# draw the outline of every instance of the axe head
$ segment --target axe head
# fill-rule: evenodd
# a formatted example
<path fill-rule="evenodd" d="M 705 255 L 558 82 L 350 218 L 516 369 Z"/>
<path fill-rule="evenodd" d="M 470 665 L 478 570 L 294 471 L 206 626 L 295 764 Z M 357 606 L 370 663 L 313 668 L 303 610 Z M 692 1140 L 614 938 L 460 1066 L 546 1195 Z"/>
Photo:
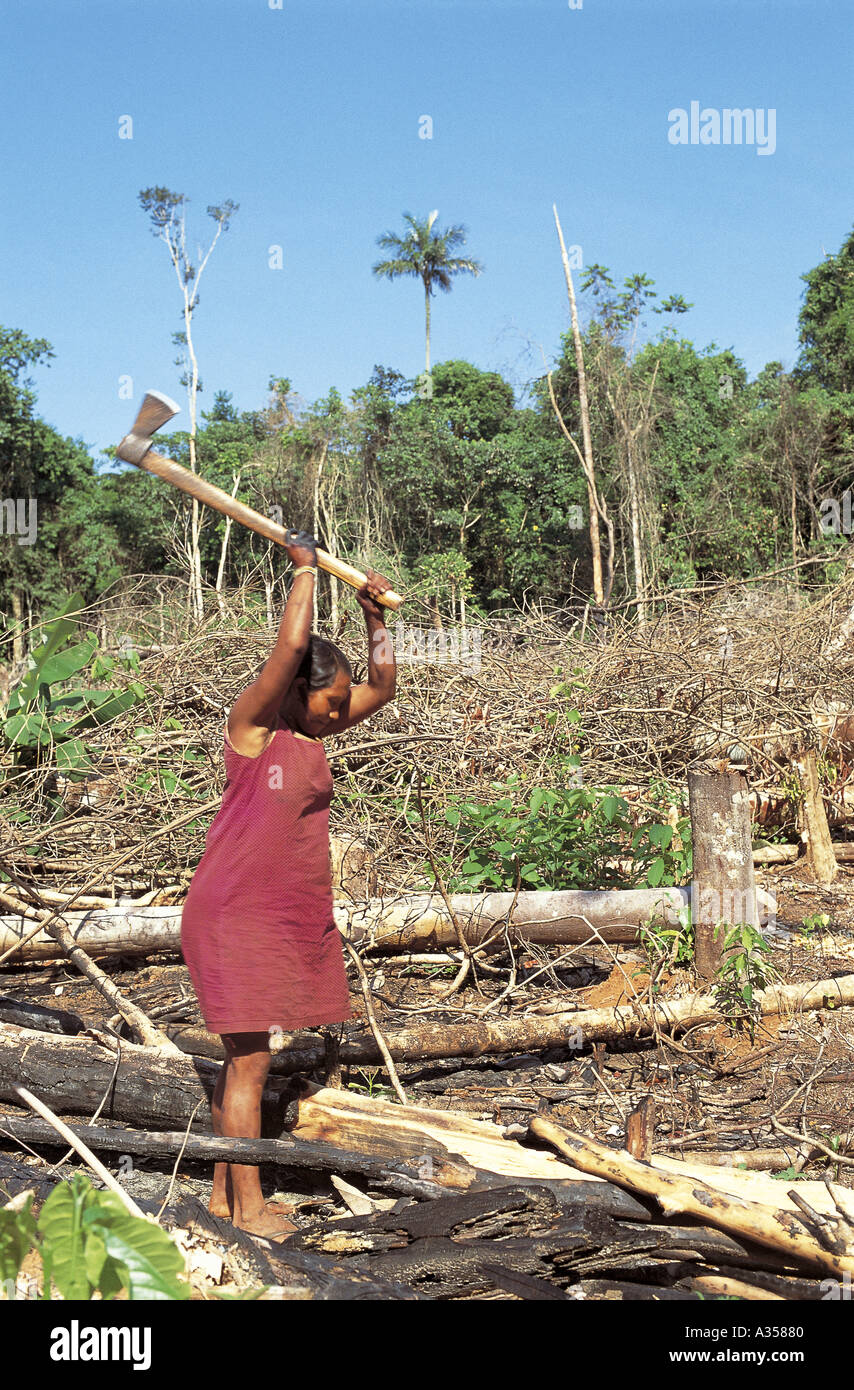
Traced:
<path fill-rule="evenodd" d="M 153 434 L 181 409 L 176 403 L 164 394 L 156 391 L 148 391 L 145 396 L 139 412 L 131 431 L 119 444 L 116 451 L 118 458 L 138 465 L 151 448 Z"/>

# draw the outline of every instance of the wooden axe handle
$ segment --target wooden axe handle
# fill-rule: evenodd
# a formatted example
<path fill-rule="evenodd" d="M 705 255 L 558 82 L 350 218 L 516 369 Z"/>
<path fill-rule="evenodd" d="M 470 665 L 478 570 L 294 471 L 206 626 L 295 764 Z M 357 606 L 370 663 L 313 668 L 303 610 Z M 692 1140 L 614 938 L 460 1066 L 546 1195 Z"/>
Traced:
<path fill-rule="evenodd" d="M 228 516 L 277 544 L 285 545 L 286 529 L 175 462 L 149 450 L 142 458 L 131 460 L 138 466 L 194 497 L 199 501 Z M 364 573 L 318 548 L 316 552 L 318 566 L 355 588 L 361 588 L 367 581 Z M 398 610 L 404 598 L 392 590 L 387 590 L 376 601 L 391 610 Z"/>

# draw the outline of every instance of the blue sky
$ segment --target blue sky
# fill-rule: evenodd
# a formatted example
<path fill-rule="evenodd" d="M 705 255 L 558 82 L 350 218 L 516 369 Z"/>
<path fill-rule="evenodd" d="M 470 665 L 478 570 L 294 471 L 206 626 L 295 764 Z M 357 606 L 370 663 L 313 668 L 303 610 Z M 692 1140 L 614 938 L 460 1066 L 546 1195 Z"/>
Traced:
<path fill-rule="evenodd" d="M 371 275 L 379 232 L 402 229 L 403 210 L 468 227 L 468 250 L 486 269 L 433 301 L 433 360 L 461 357 L 505 374 L 518 390 L 555 355 L 569 316 L 550 206 L 557 202 L 567 242 L 620 278 L 643 270 L 663 294 L 679 292 L 695 306 L 678 327 L 699 346 L 732 347 L 753 375 L 770 359 L 795 362 L 802 273 L 839 247 L 854 222 L 851 93 L 854 82 L 854 10 L 847 0 L 584 0 L 577 10 L 565 0 L 281 0 L 281 9 L 264 0 L 1 0 L 3 109 L 0 322 L 52 341 L 57 358 L 36 374 L 40 414 L 98 452 L 128 430 L 134 404 L 120 398 L 120 377 L 132 377 L 135 403 L 150 385 L 184 400 L 169 334 L 179 327 L 180 296 L 165 248 L 154 239 L 136 199 L 141 188 L 158 183 L 188 195 L 191 240 L 208 238 L 207 205 L 230 197 L 241 206 L 203 278 L 194 332 L 208 409 L 216 389 L 228 389 L 241 410 L 263 405 L 269 376 L 288 376 L 305 400 L 363 385 L 377 362 L 414 377 L 423 367 L 423 295 L 418 281 L 379 282 Z M 776 150 L 763 157 L 754 146 L 672 145 L 667 114 L 694 101 L 711 108 L 776 110 Z M 283 269 L 269 268 L 269 247 L 282 246 Z M 433 118 L 433 139 L 418 139 L 422 115 Z M 133 139 L 118 138 L 122 116 L 133 117 Z"/>

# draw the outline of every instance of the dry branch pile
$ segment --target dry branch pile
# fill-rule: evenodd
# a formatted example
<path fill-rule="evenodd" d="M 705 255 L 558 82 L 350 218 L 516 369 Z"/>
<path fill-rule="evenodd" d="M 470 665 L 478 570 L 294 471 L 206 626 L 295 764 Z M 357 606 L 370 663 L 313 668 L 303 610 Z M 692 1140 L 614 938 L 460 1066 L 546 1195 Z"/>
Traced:
<path fill-rule="evenodd" d="M 437 849 L 451 845 L 451 830 L 434 816 L 452 787 L 474 801 L 490 802 L 494 784 L 517 772 L 524 788 L 565 786 L 567 773 L 561 759 L 576 731 L 564 719 L 571 705 L 582 713 L 581 773 L 585 786 L 617 785 L 645 812 L 650 779 L 664 780 L 684 806 L 685 767 L 699 758 L 726 757 L 747 765 L 761 820 L 792 819 L 791 787 L 785 787 L 789 758 L 802 745 L 826 749 L 825 792 L 831 823 L 846 816 L 854 741 L 854 723 L 839 713 L 854 709 L 854 653 L 849 642 L 833 649 L 854 596 L 853 577 L 818 601 L 799 605 L 783 591 L 726 585 L 709 600 L 672 599 L 646 629 L 615 616 L 603 644 L 564 612 L 496 616 L 483 628 L 478 665 L 400 660 L 397 699 L 367 723 L 326 745 L 336 782 L 332 829 L 347 837 L 357 832 L 371 847 L 374 878 L 381 892 L 424 882 L 424 842 L 404 816 L 415 803 L 416 768 L 421 774 L 425 809 Z M 150 700 L 92 735 L 92 756 L 100 771 L 83 782 L 62 780 L 48 764 L 35 772 L 14 768 L 7 754 L 0 817 L 0 879 L 38 894 L 38 906 L 59 906 L 74 892 L 78 908 L 130 900 L 159 904 L 182 900 L 223 786 L 222 731 L 228 707 L 265 661 L 274 639 L 274 627 L 246 629 L 247 618 L 216 612 L 184 642 L 160 639 L 156 611 L 133 607 L 130 595 L 125 606 L 98 619 L 108 645 L 133 631 Z M 349 620 L 335 636 L 358 666 L 364 662 L 362 629 Z M 568 694 L 551 694 L 561 676 L 573 681 Z"/>

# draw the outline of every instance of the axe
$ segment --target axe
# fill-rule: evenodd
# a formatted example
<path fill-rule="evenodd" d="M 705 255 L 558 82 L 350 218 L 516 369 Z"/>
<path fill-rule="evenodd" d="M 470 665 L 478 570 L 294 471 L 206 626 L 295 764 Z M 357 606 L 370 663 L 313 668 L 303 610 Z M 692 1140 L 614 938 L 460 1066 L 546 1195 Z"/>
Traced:
<path fill-rule="evenodd" d="M 132 429 L 116 448 L 117 457 L 157 476 L 207 505 L 280 545 L 285 545 L 286 528 L 261 514 L 177 463 L 154 452 L 151 447 L 153 434 L 181 409 L 178 405 L 162 393 L 150 390 L 146 394 Z M 318 566 L 355 588 L 361 588 L 367 581 L 365 574 L 318 548 L 316 552 Z M 395 611 L 402 605 L 403 597 L 388 589 L 376 601 Z"/>

